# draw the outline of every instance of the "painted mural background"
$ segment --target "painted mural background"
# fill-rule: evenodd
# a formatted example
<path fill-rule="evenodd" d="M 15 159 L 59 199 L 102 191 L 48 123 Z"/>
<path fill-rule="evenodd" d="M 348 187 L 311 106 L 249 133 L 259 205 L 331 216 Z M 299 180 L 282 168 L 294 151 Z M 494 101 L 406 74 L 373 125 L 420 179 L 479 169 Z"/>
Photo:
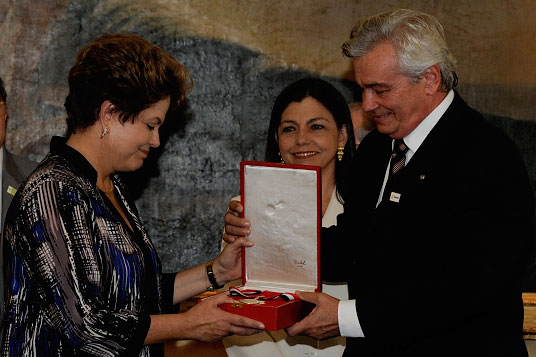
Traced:
<path fill-rule="evenodd" d="M 115 32 L 135 33 L 162 47 L 183 63 L 193 76 L 194 88 L 180 119 L 169 126 L 165 144 L 150 156 L 140 174 L 129 177 L 139 196 L 137 203 L 142 219 L 156 244 L 166 271 L 188 268 L 215 256 L 219 250 L 224 215 L 229 199 L 239 193 L 239 164 L 241 160 L 262 160 L 272 101 L 284 86 L 307 75 L 321 75 L 342 91 L 349 102 L 359 98 L 359 92 L 353 83 L 350 62 L 342 57 L 340 47 L 358 17 L 401 7 L 423 10 L 436 15 L 445 26 L 448 41 L 458 61 L 459 91 L 470 104 L 485 113 L 535 123 L 536 93 L 536 3 L 530 0 L 420 1 L 297 0 L 293 1 L 183 0 L 40 0 L 0 0 L 0 75 L 7 84 L 10 119 L 8 123 L 7 148 L 39 160 L 46 154 L 51 135 L 63 135 L 65 115 L 63 104 L 67 91 L 66 77 L 78 50 L 99 34 Z M 535 125 L 519 126 L 506 119 L 495 118 L 514 137 L 530 167 L 536 170 Z"/>

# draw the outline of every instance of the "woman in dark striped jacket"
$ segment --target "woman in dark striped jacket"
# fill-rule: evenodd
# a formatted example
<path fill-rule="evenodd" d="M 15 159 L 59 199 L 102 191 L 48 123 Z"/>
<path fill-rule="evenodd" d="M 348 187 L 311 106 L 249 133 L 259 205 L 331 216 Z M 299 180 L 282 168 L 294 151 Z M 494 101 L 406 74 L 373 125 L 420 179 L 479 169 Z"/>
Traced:
<path fill-rule="evenodd" d="M 1 355 L 49 356 L 97 355 L 102 356 L 163 356 L 163 341 L 174 339 L 216 340 L 233 333 L 247 335 L 264 328 L 261 323 L 221 311 L 216 305 L 232 300 L 223 293 L 208 299 L 182 314 L 165 314 L 172 306 L 185 299 L 239 277 L 240 273 L 239 255 L 241 247 L 252 245 L 243 240 L 231 246 L 212 262 L 175 274 L 163 274 L 157 253 L 143 226 L 127 189 L 116 172 L 138 170 L 151 149 L 159 146 L 159 130 L 169 111 L 182 101 L 190 86 L 190 76 L 181 64 L 161 49 L 135 35 L 103 35 L 81 50 L 69 75 L 69 94 L 66 100 L 68 138 L 52 138 L 50 152 L 17 193 L 6 219 L 4 249 L 6 289 Z"/>

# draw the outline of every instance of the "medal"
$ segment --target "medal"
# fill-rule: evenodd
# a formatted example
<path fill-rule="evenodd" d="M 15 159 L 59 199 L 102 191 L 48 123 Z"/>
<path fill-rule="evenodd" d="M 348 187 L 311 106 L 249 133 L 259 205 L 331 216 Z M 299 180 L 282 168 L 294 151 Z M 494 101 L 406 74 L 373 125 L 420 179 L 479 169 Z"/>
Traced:
<path fill-rule="evenodd" d="M 241 302 L 239 303 L 255 305 L 256 304 L 265 304 L 265 301 L 261 301 L 256 299 L 242 299 L 238 301 Z"/>

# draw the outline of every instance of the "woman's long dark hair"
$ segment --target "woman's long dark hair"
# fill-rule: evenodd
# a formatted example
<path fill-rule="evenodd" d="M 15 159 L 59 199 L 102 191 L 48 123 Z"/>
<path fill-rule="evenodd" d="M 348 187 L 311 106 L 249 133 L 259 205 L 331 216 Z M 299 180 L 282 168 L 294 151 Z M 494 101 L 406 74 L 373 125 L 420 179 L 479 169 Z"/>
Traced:
<path fill-rule="evenodd" d="M 353 127 L 349 108 L 343 96 L 333 85 L 319 78 L 305 78 L 292 83 L 283 90 L 276 99 L 272 111 L 267 137 L 265 155 L 265 160 L 271 162 L 280 162 L 278 138 L 277 133 L 281 120 L 282 113 L 292 102 L 300 102 L 307 97 L 313 98 L 322 104 L 333 116 L 339 131 L 345 124 L 348 132 L 348 139 L 345 146 L 342 161 L 336 159 L 335 172 L 335 177 L 337 192 L 337 198 L 342 203 L 345 197 L 347 190 L 347 185 L 350 163 L 355 154 L 355 143 Z"/>

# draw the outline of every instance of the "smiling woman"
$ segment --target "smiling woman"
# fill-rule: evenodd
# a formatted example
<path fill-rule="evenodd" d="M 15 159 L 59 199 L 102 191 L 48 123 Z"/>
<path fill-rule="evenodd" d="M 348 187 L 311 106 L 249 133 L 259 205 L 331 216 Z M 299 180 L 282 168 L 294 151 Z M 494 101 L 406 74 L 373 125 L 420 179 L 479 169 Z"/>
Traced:
<path fill-rule="evenodd" d="M 335 87 L 323 80 L 316 78 L 305 78 L 291 84 L 284 89 L 276 99 L 272 111 L 267 137 L 265 157 L 266 161 L 317 166 L 321 167 L 322 181 L 322 226 L 327 227 L 336 224 L 336 216 L 343 211 L 343 201 L 348 189 L 348 183 L 344 181 L 350 163 L 355 153 L 355 141 L 349 108 L 342 95 Z M 227 337 L 224 342 L 228 356 L 235 357 L 265 355 L 266 356 L 288 356 L 319 355 L 333 357 L 342 355 L 345 347 L 345 337 L 336 337 L 320 341 L 303 336 L 297 337 L 288 336 L 284 330 L 278 331 L 266 331 L 259 335 L 247 337 L 237 336 Z M 323 282 L 322 290 L 333 297 L 344 300 L 349 297 L 346 283 L 329 283 Z"/>
<path fill-rule="evenodd" d="M 176 107 L 184 98 L 191 84 L 190 76 L 181 64 L 161 49 L 137 36 L 116 34 L 101 36 L 83 48 L 68 75 L 70 93 L 66 99 L 68 138 L 53 137 L 50 152 L 18 191 L 8 212 L 5 227 L 6 286 L 12 287 L 5 294 L 6 315 L 3 324 L 1 351 L 2 356 L 38 355 L 43 356 L 92 355 L 105 356 L 163 356 L 163 341 L 176 339 L 216 340 L 233 333 L 247 335 L 264 328 L 261 323 L 222 311 L 216 305 L 233 300 L 223 294 L 216 295 L 182 314 L 171 314 L 171 307 L 185 299 L 240 277 L 240 248 L 253 245 L 243 240 L 229 246 L 213 261 L 179 273 L 163 274 L 159 258 L 138 214 L 129 192 L 117 172 L 138 170 L 150 151 L 160 145 L 159 131 L 170 109 Z"/>
<path fill-rule="evenodd" d="M 267 137 L 265 157 L 265 161 L 276 162 L 283 161 L 290 164 L 300 164 L 320 166 L 322 170 L 322 194 L 323 200 L 322 209 L 323 215 L 327 210 L 332 197 L 337 197 L 338 201 L 342 203 L 346 189 L 344 172 L 355 153 L 354 136 L 352 123 L 349 108 L 342 94 L 331 84 L 319 78 L 304 78 L 289 85 L 277 97 L 273 106 Z"/>

